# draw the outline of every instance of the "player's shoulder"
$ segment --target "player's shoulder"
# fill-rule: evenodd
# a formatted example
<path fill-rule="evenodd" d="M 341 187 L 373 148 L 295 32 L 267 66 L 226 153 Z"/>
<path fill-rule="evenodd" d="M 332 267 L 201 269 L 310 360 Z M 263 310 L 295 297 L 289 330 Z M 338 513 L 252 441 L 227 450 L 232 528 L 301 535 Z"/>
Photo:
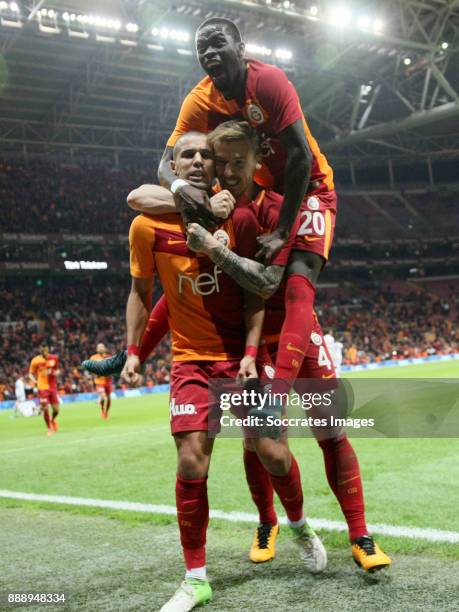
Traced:
<path fill-rule="evenodd" d="M 248 60 L 249 72 L 249 77 L 257 82 L 262 82 L 266 79 L 278 79 L 280 78 L 289 80 L 286 74 L 281 68 L 269 64 L 253 59 Z"/>
<path fill-rule="evenodd" d="M 31 360 L 31 364 L 33 364 L 40 363 L 43 359 L 44 358 L 40 355 L 35 355 Z"/>
<path fill-rule="evenodd" d="M 98 353 L 94 353 L 96 354 L 91 355 L 90 360 L 98 360 L 100 359 L 100 355 Z"/>
<path fill-rule="evenodd" d="M 162 233 L 184 234 L 185 232 L 181 216 L 177 213 L 170 213 L 162 215 L 150 215 L 145 213 L 135 217 L 131 224 L 129 235 L 131 243 L 141 241 L 155 241 Z"/>
<path fill-rule="evenodd" d="M 192 103 L 207 103 L 220 96 L 221 95 L 215 87 L 212 81 L 209 76 L 206 76 L 194 86 L 187 95 L 185 99 Z"/>

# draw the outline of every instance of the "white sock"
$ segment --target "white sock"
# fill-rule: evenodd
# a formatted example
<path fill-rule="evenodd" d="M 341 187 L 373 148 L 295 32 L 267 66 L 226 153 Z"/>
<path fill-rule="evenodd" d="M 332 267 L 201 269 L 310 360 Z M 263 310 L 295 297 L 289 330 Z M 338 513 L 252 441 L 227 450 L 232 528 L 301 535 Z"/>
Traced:
<path fill-rule="evenodd" d="M 185 579 L 191 578 L 205 581 L 207 578 L 206 566 L 202 566 L 202 567 L 190 569 L 191 570 L 186 570 Z"/>
<path fill-rule="evenodd" d="M 291 528 L 298 528 L 302 526 L 306 523 L 306 520 L 304 516 L 299 520 L 297 521 L 290 521 L 288 518 L 288 523 Z"/>

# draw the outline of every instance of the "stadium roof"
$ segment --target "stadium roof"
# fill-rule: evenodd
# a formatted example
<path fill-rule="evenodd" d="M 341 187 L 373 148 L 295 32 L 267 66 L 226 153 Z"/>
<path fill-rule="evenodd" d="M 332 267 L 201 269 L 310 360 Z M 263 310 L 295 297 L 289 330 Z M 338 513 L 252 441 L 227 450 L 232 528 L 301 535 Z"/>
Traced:
<path fill-rule="evenodd" d="M 384 166 L 391 175 L 396 164 L 423 164 L 431 172 L 434 161 L 450 162 L 452 177 L 459 157 L 459 0 L 392 0 L 356 2 L 348 9 L 332 1 L 247 0 L 125 1 L 98 0 L 96 11 L 93 2 L 78 0 L 65 2 L 35 1 L 31 5 L 0 0 L 0 141 L 3 150 L 36 153 L 59 151 L 71 154 L 111 155 L 128 159 L 143 155 L 155 162 L 162 151 L 184 95 L 202 76 L 194 54 L 193 36 L 196 26 L 206 17 L 217 15 L 236 20 L 253 54 L 283 67 L 296 85 L 313 132 L 336 166 L 348 169 L 353 178 L 356 167 Z"/>

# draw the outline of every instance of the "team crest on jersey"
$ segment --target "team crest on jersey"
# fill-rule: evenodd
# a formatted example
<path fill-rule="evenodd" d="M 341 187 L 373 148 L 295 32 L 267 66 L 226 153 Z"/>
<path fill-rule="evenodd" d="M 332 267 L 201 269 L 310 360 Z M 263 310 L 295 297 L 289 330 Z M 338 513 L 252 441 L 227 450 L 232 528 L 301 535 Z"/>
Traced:
<path fill-rule="evenodd" d="M 315 211 L 319 209 L 320 208 L 320 204 L 318 199 L 314 196 L 312 196 L 308 198 L 307 202 L 307 206 L 310 210 Z"/>
<path fill-rule="evenodd" d="M 228 247 L 230 242 L 230 239 L 228 234 L 225 230 L 221 229 L 218 229 L 213 235 L 216 240 L 217 240 L 226 247 Z"/>
<path fill-rule="evenodd" d="M 270 379 L 274 379 L 275 375 L 275 371 L 274 367 L 268 364 L 269 365 L 264 365 L 264 372 L 266 376 Z"/>
<path fill-rule="evenodd" d="M 311 340 L 315 345 L 320 346 L 322 343 L 322 337 L 318 334 L 314 332 L 312 333 L 311 334 Z"/>
<path fill-rule="evenodd" d="M 253 125 L 258 125 L 263 124 L 265 120 L 263 112 L 261 108 L 256 104 L 252 103 L 253 104 L 248 105 L 246 109 L 247 115 L 249 122 Z"/>

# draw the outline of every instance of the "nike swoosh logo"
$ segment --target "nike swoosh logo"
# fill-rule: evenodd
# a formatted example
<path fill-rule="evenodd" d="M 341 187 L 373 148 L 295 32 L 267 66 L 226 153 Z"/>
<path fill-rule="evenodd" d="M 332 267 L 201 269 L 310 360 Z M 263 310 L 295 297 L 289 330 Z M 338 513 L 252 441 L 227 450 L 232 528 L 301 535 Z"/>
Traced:
<path fill-rule="evenodd" d="M 287 346 L 287 350 L 299 352 L 301 355 L 306 356 L 306 354 L 300 349 L 294 346 L 290 343 L 288 343 Z"/>
<path fill-rule="evenodd" d="M 184 240 L 180 240 L 168 239 L 167 245 L 185 244 L 185 242 Z"/>
<path fill-rule="evenodd" d="M 322 375 L 322 378 L 327 379 L 335 378 L 335 374 L 333 373 L 334 374 L 326 375 Z"/>
<path fill-rule="evenodd" d="M 309 242 L 321 240 L 323 238 L 320 236 L 314 237 L 304 236 L 304 239 Z"/>
<path fill-rule="evenodd" d="M 356 479 L 360 478 L 360 475 L 356 475 L 358 476 L 355 476 L 343 481 L 338 481 L 337 483 L 338 485 L 342 485 Z"/>

